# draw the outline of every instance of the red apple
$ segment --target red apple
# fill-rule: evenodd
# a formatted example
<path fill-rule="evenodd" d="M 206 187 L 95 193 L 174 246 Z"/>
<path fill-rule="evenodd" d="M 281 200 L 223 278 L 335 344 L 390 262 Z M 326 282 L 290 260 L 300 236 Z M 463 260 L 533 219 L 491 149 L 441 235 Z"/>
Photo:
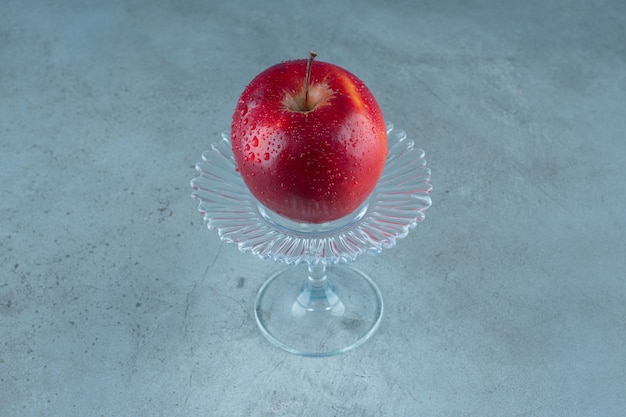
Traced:
<path fill-rule="evenodd" d="M 310 58 L 283 62 L 269 68 L 257 75 L 244 90 L 239 99 L 233 117 L 231 129 L 232 147 L 237 168 L 252 195 L 269 210 L 292 220 L 308 223 L 321 223 L 336 220 L 353 212 L 364 202 L 374 189 L 383 171 L 387 154 L 387 142 L 386 127 L 382 113 L 373 95 L 361 80 L 341 67 L 328 63 L 312 60 L 316 55 L 312 52 Z"/>

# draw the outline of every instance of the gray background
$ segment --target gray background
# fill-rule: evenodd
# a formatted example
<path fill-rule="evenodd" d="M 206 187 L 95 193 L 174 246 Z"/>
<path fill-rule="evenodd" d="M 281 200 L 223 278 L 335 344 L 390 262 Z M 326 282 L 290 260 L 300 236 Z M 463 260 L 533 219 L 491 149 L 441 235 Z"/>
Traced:
<path fill-rule="evenodd" d="M 594 1 L 345 1 L 274 2 L 2 0 L 0 18 L 0 416 L 499 416 L 626 416 L 626 293 L 625 232 L 626 182 L 626 3 L 620 0 Z M 386 310 L 379 331 L 363 346 L 345 355 L 321 359 L 297 357 L 270 345 L 258 331 L 252 313 L 253 299 L 265 276 L 281 267 L 239 252 L 205 227 L 190 194 L 195 162 L 228 125 L 239 93 L 258 72 L 281 60 L 306 57 L 308 50 L 357 74 L 373 90 L 386 116 L 421 146 L 433 171 L 433 205 L 424 221 L 394 248 L 376 257 L 361 257 L 356 265 L 372 275 L 384 295 Z"/>

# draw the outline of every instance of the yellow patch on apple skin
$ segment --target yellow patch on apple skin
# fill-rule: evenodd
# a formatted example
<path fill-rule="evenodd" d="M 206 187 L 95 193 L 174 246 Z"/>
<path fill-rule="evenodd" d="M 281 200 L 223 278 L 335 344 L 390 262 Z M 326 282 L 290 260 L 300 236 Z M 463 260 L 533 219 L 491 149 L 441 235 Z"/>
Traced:
<path fill-rule="evenodd" d="M 345 90 L 350 97 L 353 102 L 355 106 L 360 112 L 364 112 L 365 104 L 362 99 L 360 94 L 351 79 L 347 76 L 342 74 L 339 78 L 345 89 Z"/>

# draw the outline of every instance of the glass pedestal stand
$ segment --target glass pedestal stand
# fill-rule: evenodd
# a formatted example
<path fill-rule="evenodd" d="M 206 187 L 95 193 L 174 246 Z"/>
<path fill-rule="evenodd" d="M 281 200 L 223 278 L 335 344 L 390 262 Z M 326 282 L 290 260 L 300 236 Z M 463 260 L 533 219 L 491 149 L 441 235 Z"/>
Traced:
<path fill-rule="evenodd" d="M 431 205 L 430 169 L 426 167 L 424 152 L 416 148 L 403 131 L 393 131 L 393 125 L 388 124 L 389 153 L 384 171 L 375 190 L 365 203 L 352 214 L 336 221 L 320 224 L 308 224 L 291 221 L 269 211 L 254 199 L 236 171 L 229 138 L 227 133 L 202 156 L 204 160 L 196 165 L 200 175 L 191 181 L 192 197 L 199 203 L 198 207 L 209 229 L 216 230 L 224 242 L 237 244 L 241 251 L 289 265 L 289 267 L 270 276 L 258 292 L 255 304 L 255 316 L 261 332 L 275 345 L 289 352 L 310 356 L 326 356 L 341 353 L 360 345 L 372 335 L 379 325 L 383 311 L 383 301 L 378 287 L 367 275 L 347 265 L 363 253 L 377 254 L 384 248 L 390 248 L 424 217 L 424 213 Z"/>

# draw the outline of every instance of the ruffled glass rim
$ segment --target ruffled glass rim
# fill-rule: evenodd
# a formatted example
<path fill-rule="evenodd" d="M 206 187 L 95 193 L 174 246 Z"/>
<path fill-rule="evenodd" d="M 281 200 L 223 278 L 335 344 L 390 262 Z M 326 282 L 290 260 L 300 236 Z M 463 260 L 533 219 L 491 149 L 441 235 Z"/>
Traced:
<path fill-rule="evenodd" d="M 277 215 L 261 205 L 250 193 L 236 169 L 229 134 L 223 132 L 221 140 L 213 143 L 210 151 L 205 151 L 196 166 L 199 176 L 191 180 L 192 196 L 198 203 L 198 209 L 209 229 L 216 230 L 223 241 L 236 244 L 242 252 L 249 252 L 263 259 L 270 259 L 291 265 L 302 263 L 330 265 L 341 262 L 352 262 L 363 253 L 378 254 L 385 248 L 391 248 L 425 217 L 425 212 L 431 205 L 430 169 L 426 165 L 424 151 L 416 147 L 403 130 L 395 130 L 390 122 L 387 126 L 389 152 L 383 173 L 375 189 L 366 201 L 352 214 L 336 221 L 319 224 L 298 223 Z"/>

